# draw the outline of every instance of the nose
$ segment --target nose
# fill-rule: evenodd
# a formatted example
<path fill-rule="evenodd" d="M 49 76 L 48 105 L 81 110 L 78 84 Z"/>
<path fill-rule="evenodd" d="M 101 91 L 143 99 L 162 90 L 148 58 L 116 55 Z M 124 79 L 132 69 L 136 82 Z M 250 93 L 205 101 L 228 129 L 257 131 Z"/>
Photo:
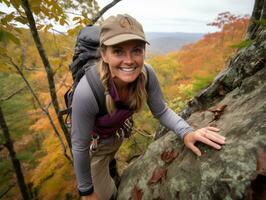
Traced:
<path fill-rule="evenodd" d="M 132 57 L 131 53 L 127 53 L 124 59 L 124 64 L 129 65 L 127 66 L 131 66 L 134 62 L 133 58 Z"/>

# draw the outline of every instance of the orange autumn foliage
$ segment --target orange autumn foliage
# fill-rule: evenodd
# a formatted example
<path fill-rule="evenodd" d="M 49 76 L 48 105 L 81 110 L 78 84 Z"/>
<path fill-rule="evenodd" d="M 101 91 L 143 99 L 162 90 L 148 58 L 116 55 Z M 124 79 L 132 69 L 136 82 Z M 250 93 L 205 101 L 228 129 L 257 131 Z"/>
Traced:
<path fill-rule="evenodd" d="M 215 75 L 223 68 L 230 57 L 235 53 L 236 49 L 230 46 L 240 43 L 244 37 L 249 21 L 248 15 L 242 17 L 233 15 L 228 12 L 220 14 L 215 22 L 208 24 L 221 28 L 221 31 L 207 34 L 200 40 L 194 44 L 185 45 L 181 50 L 170 53 L 164 56 L 155 56 L 149 59 L 148 63 L 152 65 L 157 73 L 163 89 L 165 96 L 171 98 L 175 98 L 178 96 L 185 100 L 189 97 L 192 97 L 197 90 L 211 82 Z M 192 88 L 196 83 L 196 87 Z M 196 90 L 195 91 L 191 93 L 192 90 Z"/>

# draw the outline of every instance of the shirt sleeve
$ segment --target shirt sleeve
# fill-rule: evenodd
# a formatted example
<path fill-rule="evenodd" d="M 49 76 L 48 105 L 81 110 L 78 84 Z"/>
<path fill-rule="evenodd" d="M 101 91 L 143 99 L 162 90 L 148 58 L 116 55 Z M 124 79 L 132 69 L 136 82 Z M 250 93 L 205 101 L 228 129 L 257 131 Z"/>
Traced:
<path fill-rule="evenodd" d="M 93 189 L 91 174 L 90 167 L 89 148 L 91 139 L 91 132 L 94 126 L 96 113 L 98 113 L 99 108 L 97 102 L 89 85 L 87 81 L 85 75 L 80 81 L 78 85 L 75 90 L 72 105 L 72 116 L 71 122 L 72 120 L 71 136 L 72 150 L 74 161 L 74 167 L 77 180 L 78 186 L 80 193 L 85 193 Z"/>
<path fill-rule="evenodd" d="M 183 139 L 186 134 L 195 130 L 182 118 L 171 109 L 168 107 L 164 99 L 158 80 L 154 71 L 151 66 L 147 66 L 149 80 L 148 83 L 148 97 L 147 102 L 150 109 L 154 117 L 158 119 L 162 125 L 171 130 L 177 134 Z"/>

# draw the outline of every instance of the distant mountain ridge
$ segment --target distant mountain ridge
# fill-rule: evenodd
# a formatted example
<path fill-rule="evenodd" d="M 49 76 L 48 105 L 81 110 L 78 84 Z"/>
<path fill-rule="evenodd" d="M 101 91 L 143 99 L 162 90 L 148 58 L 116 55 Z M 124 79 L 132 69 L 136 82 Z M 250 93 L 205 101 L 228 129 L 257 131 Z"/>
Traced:
<path fill-rule="evenodd" d="M 146 32 L 146 37 L 150 44 L 149 46 L 148 44 L 147 50 L 148 54 L 164 54 L 168 53 L 172 51 L 175 51 L 179 49 L 183 46 L 187 44 L 196 42 L 202 38 L 204 34 L 202 33 L 193 33 L 173 32 Z"/>

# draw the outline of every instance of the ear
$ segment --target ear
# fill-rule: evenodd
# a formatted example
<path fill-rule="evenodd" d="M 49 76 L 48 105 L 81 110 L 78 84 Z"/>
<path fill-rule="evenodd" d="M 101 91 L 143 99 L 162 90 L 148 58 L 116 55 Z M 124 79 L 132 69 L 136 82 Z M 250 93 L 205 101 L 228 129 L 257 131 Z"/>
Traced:
<path fill-rule="evenodd" d="M 108 63 L 108 58 L 106 54 L 106 51 L 101 51 L 101 56 L 104 62 L 107 63 Z"/>

